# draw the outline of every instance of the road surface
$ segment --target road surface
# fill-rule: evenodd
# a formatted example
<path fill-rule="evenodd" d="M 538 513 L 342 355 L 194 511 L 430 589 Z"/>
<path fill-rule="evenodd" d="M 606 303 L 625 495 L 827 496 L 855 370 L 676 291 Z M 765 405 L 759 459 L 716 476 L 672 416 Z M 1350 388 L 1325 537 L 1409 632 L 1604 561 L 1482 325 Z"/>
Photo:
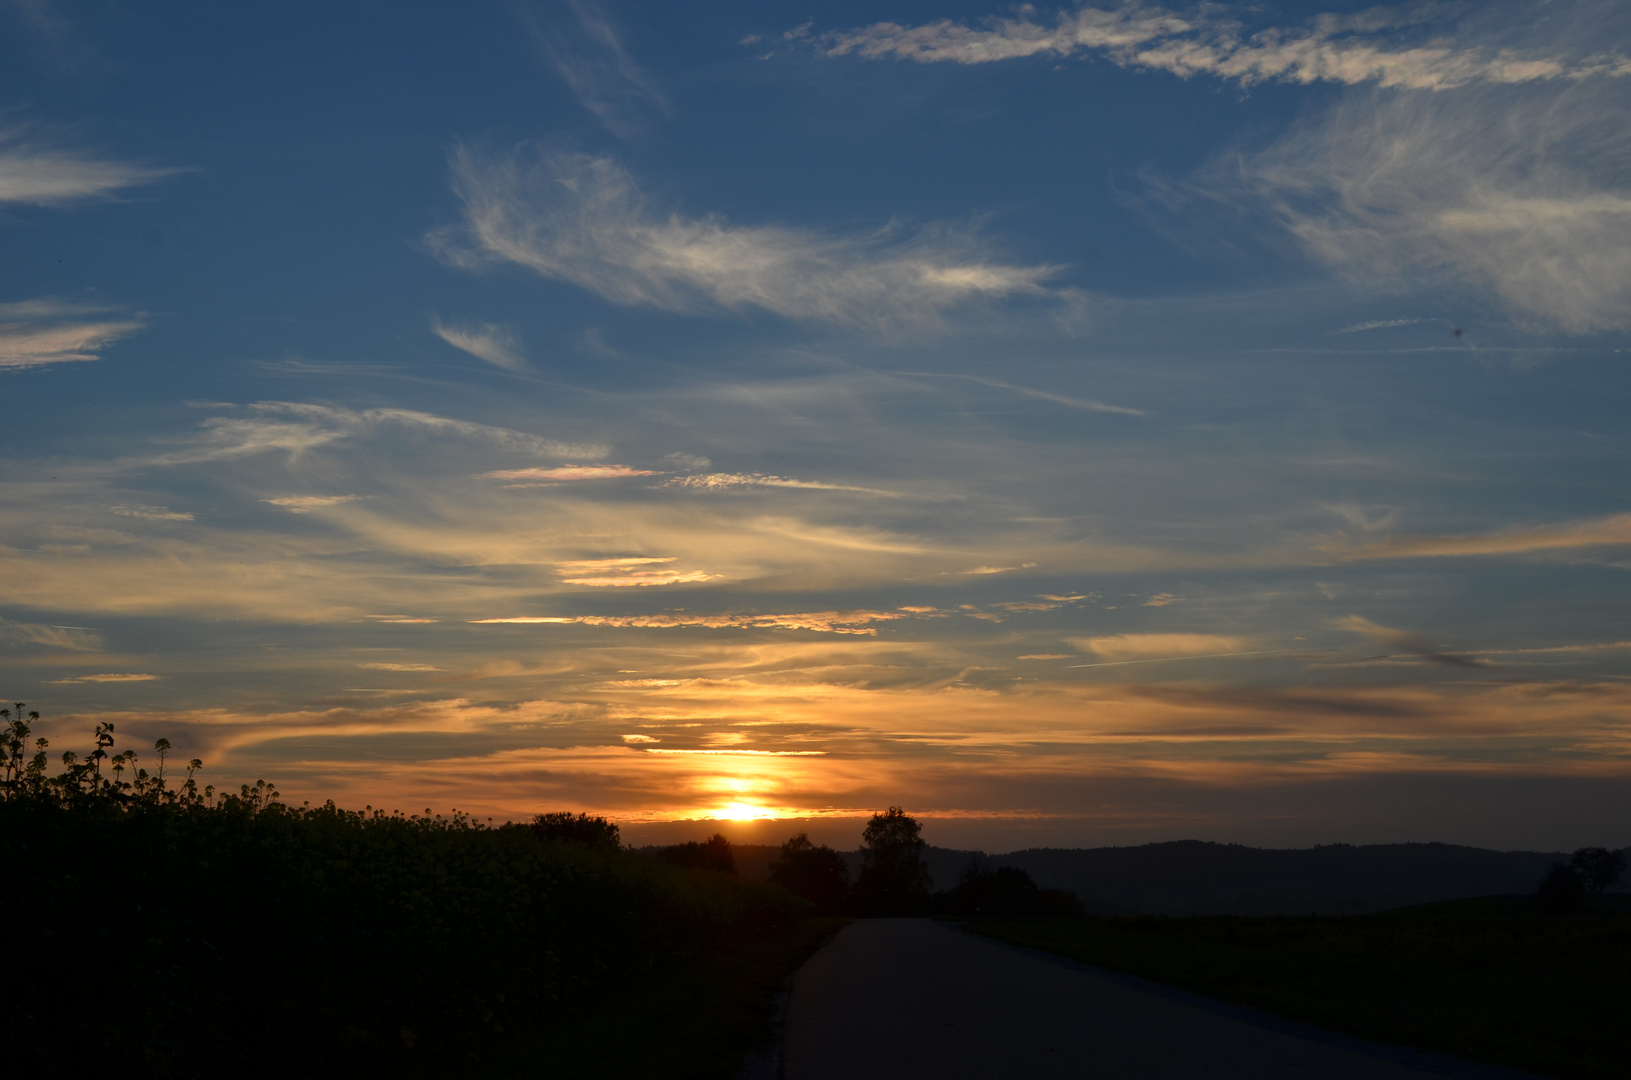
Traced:
<path fill-rule="evenodd" d="M 784 1019 L 779 1076 L 785 1080 L 913 1080 L 1092 1078 L 1277 1080 L 1284 1077 L 1330 1080 L 1404 1080 L 1434 1076 L 1511 1076 L 1515 1074 L 1434 1060 L 1367 1050 L 1367 1045 L 1218 1006 L 1147 988 L 994 943 L 929 920 L 901 919 L 852 922 L 800 969 L 793 981 Z"/>

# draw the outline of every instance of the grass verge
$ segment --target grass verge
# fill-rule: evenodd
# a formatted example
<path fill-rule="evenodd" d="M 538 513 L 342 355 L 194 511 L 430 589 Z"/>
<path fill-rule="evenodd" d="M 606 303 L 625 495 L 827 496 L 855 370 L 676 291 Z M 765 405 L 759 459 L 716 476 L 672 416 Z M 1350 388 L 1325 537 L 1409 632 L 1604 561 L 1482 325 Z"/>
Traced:
<path fill-rule="evenodd" d="M 1154 917 L 984 921 L 968 923 L 968 929 L 1002 942 L 1044 951 L 1358 1036 L 1571 1079 L 1625 1077 L 1631 1069 L 1624 1029 L 1631 1007 L 1631 919 L 1612 912 L 1556 917 L 1534 916 L 1525 904 L 1491 900 L 1432 906 L 1370 916 L 1318 918 Z"/>

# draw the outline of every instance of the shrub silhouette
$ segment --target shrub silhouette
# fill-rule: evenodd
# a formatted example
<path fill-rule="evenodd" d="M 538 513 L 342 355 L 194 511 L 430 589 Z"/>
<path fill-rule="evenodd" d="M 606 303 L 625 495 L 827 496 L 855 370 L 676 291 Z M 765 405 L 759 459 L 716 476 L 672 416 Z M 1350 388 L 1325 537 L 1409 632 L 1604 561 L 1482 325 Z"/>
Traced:
<path fill-rule="evenodd" d="M 596 849 L 615 851 L 621 847 L 619 826 L 602 817 L 593 817 L 581 812 L 574 816 L 571 812 L 562 811 L 537 814 L 528 827 L 534 836 L 546 840 L 558 840 L 581 844 Z"/>
<path fill-rule="evenodd" d="M 842 855 L 827 845 L 814 845 L 806 833 L 801 832 L 781 845 L 779 857 L 770 865 L 770 879 L 794 894 L 812 902 L 823 912 L 836 912 L 843 904 L 849 890 L 848 867 Z"/>
<path fill-rule="evenodd" d="M 1623 852 L 1597 847 L 1587 847 L 1575 850 L 1569 866 L 1578 876 L 1586 889 L 1593 893 L 1600 893 L 1619 882 L 1625 868 L 1625 857 Z"/>
<path fill-rule="evenodd" d="M 895 916 L 921 913 L 926 908 L 929 894 L 929 878 L 923 854 L 926 844 L 921 837 L 921 825 L 898 806 L 892 806 L 886 812 L 873 814 L 864 831 L 861 852 L 862 868 L 852 898 L 857 911 L 862 914 Z"/>
<path fill-rule="evenodd" d="M 715 833 L 706 841 L 701 842 L 693 841 L 661 848 L 653 853 L 658 860 L 670 865 L 715 871 L 731 875 L 738 874 L 729 840 L 722 833 Z"/>

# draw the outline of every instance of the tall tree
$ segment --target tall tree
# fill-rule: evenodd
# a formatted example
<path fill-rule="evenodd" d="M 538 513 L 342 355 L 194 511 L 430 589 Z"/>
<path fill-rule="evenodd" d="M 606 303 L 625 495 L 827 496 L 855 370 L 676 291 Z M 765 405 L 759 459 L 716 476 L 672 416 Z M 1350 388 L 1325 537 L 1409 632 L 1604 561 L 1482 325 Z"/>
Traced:
<path fill-rule="evenodd" d="M 862 867 L 857 887 L 858 899 L 868 913 L 884 915 L 912 914 L 920 910 L 927 901 L 930 881 L 923 854 L 926 844 L 921 837 L 921 824 L 898 806 L 891 806 L 887 811 L 873 815 L 864 831 L 861 853 Z"/>

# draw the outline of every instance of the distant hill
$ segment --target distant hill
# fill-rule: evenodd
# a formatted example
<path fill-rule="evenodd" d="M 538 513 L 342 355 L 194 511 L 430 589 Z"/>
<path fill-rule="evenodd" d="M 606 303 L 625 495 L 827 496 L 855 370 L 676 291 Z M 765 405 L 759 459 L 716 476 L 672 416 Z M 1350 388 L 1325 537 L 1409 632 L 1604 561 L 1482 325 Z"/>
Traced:
<path fill-rule="evenodd" d="M 1040 886 L 1074 890 L 1089 911 L 1124 911 L 1153 914 L 1358 914 L 1417 904 L 1477 896 L 1530 893 L 1551 866 L 1568 858 L 1564 853 L 1489 850 L 1441 843 L 1416 843 L 1360 846 L 1337 844 L 1304 849 L 1265 849 L 1198 841 L 1181 841 L 1128 847 L 1088 849 L 1030 849 L 990 858 L 989 863 L 1024 868 Z"/>
<path fill-rule="evenodd" d="M 1197 914 L 1359 914 L 1412 905 L 1478 896 L 1530 894 L 1551 865 L 1569 859 L 1563 852 L 1498 851 L 1440 843 L 1365 845 L 1334 844 L 1306 849 L 1267 849 L 1199 841 L 1179 841 L 1127 847 L 1080 849 L 1030 849 L 999 855 L 931 847 L 926 853 L 935 889 L 952 887 L 973 856 L 988 869 L 1004 865 L 1024 869 L 1042 887 L 1072 890 L 1092 913 Z M 778 849 L 767 845 L 740 845 L 733 848 L 739 872 L 748 877 L 766 878 Z M 853 880 L 859 869 L 859 851 L 844 852 Z"/>

